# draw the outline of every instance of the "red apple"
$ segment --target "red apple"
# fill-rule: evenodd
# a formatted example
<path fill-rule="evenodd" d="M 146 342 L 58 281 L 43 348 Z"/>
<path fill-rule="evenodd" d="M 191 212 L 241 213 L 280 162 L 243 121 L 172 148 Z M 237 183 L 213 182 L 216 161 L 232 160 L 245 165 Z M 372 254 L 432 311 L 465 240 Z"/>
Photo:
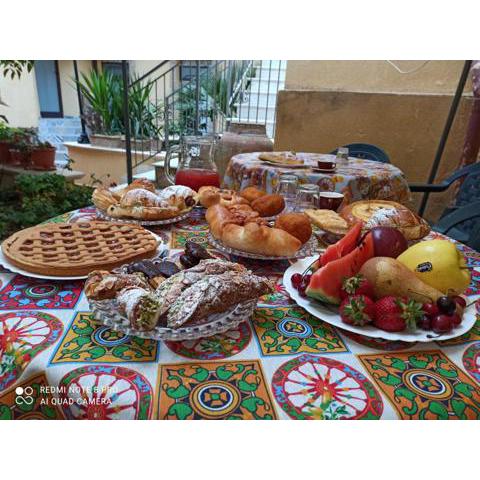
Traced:
<path fill-rule="evenodd" d="M 385 226 L 378 226 L 371 229 L 373 240 L 375 256 L 396 258 L 408 248 L 408 244 L 403 234 L 396 228 Z"/>

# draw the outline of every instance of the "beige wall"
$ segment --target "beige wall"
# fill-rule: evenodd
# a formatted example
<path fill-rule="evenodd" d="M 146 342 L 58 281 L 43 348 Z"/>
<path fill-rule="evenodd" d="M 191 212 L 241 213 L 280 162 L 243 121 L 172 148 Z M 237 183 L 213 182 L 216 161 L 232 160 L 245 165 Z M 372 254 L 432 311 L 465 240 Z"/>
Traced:
<path fill-rule="evenodd" d="M 9 77 L 3 77 L 3 73 L 0 71 L 0 96 L 3 102 L 9 106 L 0 106 L 0 114 L 5 115 L 8 120 L 10 125 L 16 127 L 34 127 L 38 125 L 39 111 L 39 107 L 34 70 L 33 72 L 23 74 L 21 78 L 10 79 Z"/>
<path fill-rule="evenodd" d="M 61 89 L 63 110 L 64 116 L 78 116 L 79 114 L 78 98 L 74 80 L 74 73 L 73 60 L 60 60 L 58 63 L 59 73 Z M 77 62 L 80 77 L 82 73 L 88 74 L 92 67 L 92 61 L 88 60 L 80 60 Z"/>
<path fill-rule="evenodd" d="M 370 92 L 453 93 L 457 85 L 464 61 L 430 61 L 417 71 L 406 74 L 401 74 L 391 65 L 384 60 L 374 61 L 358 60 L 356 61 L 288 61 L 286 76 L 286 89 L 359 91 Z M 403 71 L 408 71 L 421 67 L 424 61 L 398 61 L 392 61 Z M 466 85 L 466 91 L 471 91 L 471 85 Z"/>
<path fill-rule="evenodd" d="M 392 163 L 400 168 L 411 182 L 426 181 L 451 102 L 451 95 L 415 94 L 385 94 L 362 92 L 341 92 L 286 90 L 280 92 L 277 101 L 277 121 L 275 141 L 275 149 L 328 153 L 340 145 L 357 142 L 370 143 L 381 146 L 389 155 Z M 471 97 L 464 97 L 462 101 L 446 147 L 438 174 L 437 180 L 443 179 L 456 169 L 463 141 L 472 101 Z M 435 219 L 442 210 L 443 204 L 449 197 L 432 195 L 427 218 Z"/>

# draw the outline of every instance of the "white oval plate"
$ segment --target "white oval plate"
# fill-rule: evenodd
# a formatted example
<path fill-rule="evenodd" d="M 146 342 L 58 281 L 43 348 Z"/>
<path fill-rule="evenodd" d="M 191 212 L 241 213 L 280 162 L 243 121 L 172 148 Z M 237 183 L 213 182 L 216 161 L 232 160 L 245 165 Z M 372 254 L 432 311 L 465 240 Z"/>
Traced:
<path fill-rule="evenodd" d="M 86 279 L 89 275 L 77 276 L 60 276 L 44 275 L 27 271 L 20 268 L 12 264 L 3 253 L 0 244 L 0 265 L 1 265 L 8 270 L 13 273 L 17 273 L 27 277 L 43 279 L 52 280 L 73 280 Z M 152 232 L 149 232 L 160 242 L 157 249 L 157 254 L 163 251 L 167 247 L 162 241 L 160 237 Z"/>
<path fill-rule="evenodd" d="M 445 340 L 458 337 L 469 331 L 473 326 L 476 320 L 475 309 L 475 305 L 471 305 L 465 310 L 461 325 L 448 333 L 439 335 L 432 331 L 426 331 L 418 329 L 414 332 L 388 332 L 371 326 L 359 327 L 343 323 L 338 313 L 338 308 L 334 306 L 328 307 L 312 299 L 301 297 L 296 289 L 293 288 L 290 278 L 294 273 L 298 273 L 302 274 L 313 261 L 319 257 L 315 256 L 311 256 L 297 261 L 286 270 L 283 277 L 283 285 L 290 296 L 298 305 L 302 307 L 315 317 L 341 329 L 369 337 L 390 340 L 410 342 L 430 342 L 436 340 Z M 473 301 L 473 300 L 480 297 L 480 295 L 476 295 L 468 298 Z"/>

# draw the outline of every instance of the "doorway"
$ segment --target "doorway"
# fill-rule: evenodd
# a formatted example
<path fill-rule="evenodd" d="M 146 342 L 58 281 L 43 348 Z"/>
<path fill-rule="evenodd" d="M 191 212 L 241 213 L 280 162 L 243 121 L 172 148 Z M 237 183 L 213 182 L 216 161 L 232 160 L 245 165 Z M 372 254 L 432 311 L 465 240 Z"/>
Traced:
<path fill-rule="evenodd" d="M 58 61 L 54 60 L 43 60 L 39 61 L 35 61 L 35 73 L 40 109 L 41 118 L 54 118 L 63 117 L 63 110 L 60 85 L 58 65 Z"/>

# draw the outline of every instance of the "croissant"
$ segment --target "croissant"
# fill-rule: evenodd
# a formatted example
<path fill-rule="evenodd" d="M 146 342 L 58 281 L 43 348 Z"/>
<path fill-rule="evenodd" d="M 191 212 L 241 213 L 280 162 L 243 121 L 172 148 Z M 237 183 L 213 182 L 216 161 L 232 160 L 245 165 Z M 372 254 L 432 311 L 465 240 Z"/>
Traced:
<path fill-rule="evenodd" d="M 243 226 L 230 223 L 223 228 L 221 239 L 224 244 L 237 250 L 271 256 L 292 256 L 301 248 L 302 244 L 299 240 L 290 234 L 283 230 L 269 227 L 252 222 Z"/>
<path fill-rule="evenodd" d="M 156 188 L 154 182 L 151 181 L 145 178 L 140 178 L 134 180 L 128 185 L 121 189 L 118 189 L 113 192 L 114 197 L 119 200 L 127 193 L 131 190 L 138 189 L 144 189 L 149 191 L 155 194 Z"/>
<path fill-rule="evenodd" d="M 133 189 L 123 195 L 120 201 L 120 206 L 125 208 L 128 207 L 144 206 L 145 207 L 165 207 L 169 205 L 166 201 L 158 197 L 157 194 L 145 189 L 137 188 L 138 189 Z"/>
<path fill-rule="evenodd" d="M 278 228 L 268 227 L 266 221 L 258 217 L 258 213 L 253 211 L 250 207 L 242 205 L 227 208 L 218 204 L 206 210 L 206 218 L 212 235 L 226 245 L 232 248 L 247 252 L 271 256 L 292 256 L 301 248 L 302 242 L 285 231 Z"/>
<path fill-rule="evenodd" d="M 200 203 L 203 207 L 207 208 L 212 206 L 218 203 L 222 205 L 248 204 L 247 200 L 243 198 L 235 192 L 231 190 L 222 190 L 217 187 L 209 186 L 204 186 L 199 189 L 198 194 Z"/>
<path fill-rule="evenodd" d="M 99 187 L 94 190 L 92 196 L 92 200 L 95 206 L 102 210 L 107 210 L 109 206 L 113 205 L 118 202 L 113 195 L 111 191 L 104 187 Z"/>

